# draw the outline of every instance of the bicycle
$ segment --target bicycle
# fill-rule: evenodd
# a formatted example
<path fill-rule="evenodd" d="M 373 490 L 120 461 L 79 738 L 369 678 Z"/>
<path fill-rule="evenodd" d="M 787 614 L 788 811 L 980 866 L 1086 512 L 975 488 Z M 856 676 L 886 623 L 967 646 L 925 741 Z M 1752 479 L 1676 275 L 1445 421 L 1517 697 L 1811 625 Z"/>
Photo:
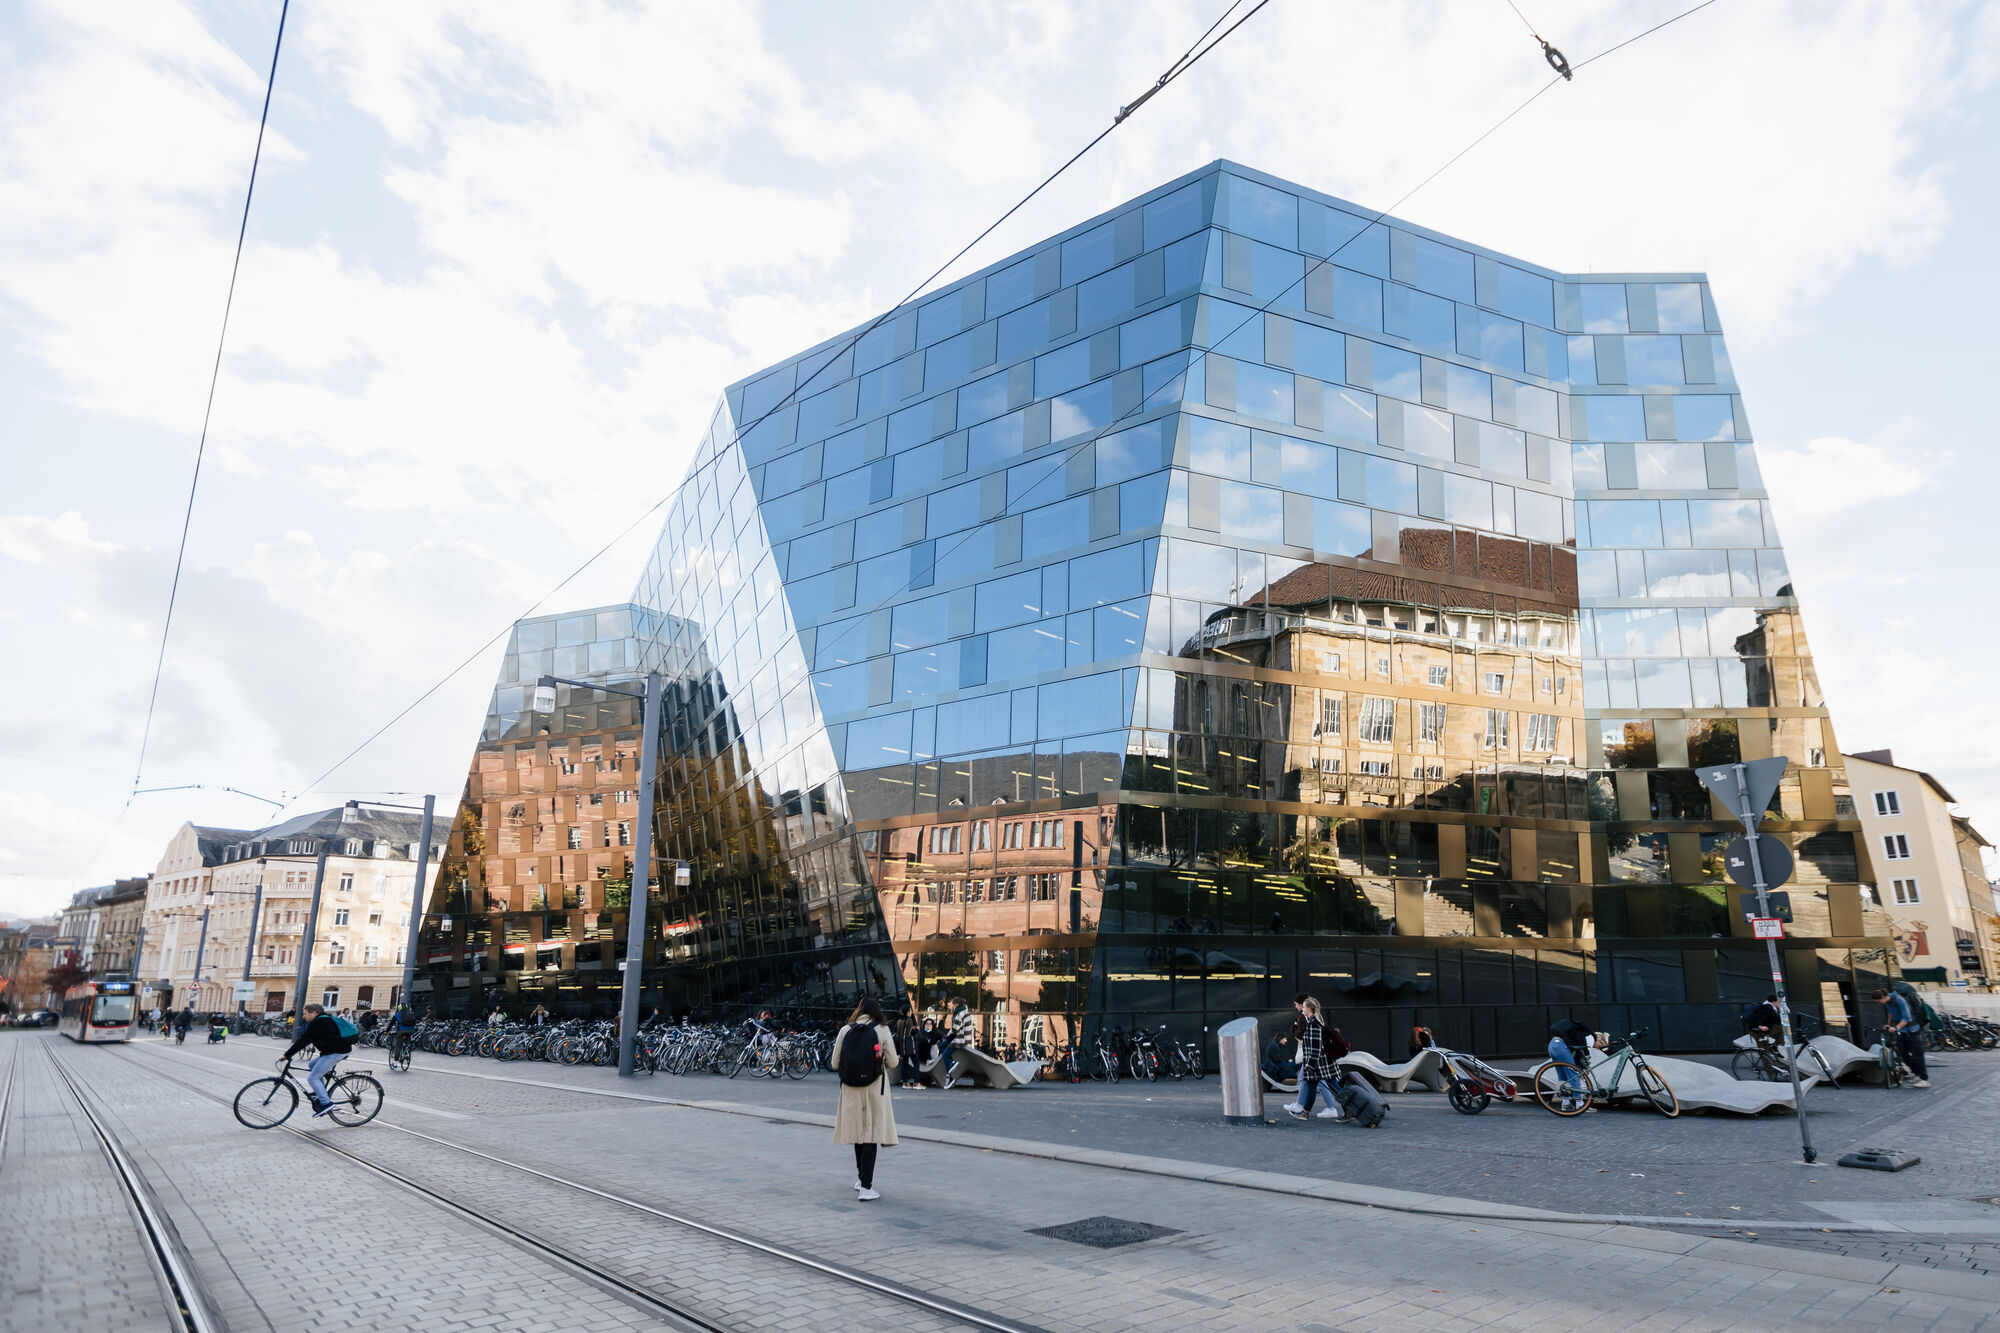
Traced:
<path fill-rule="evenodd" d="M 1731 1075 L 1739 1081 L 1760 1081 L 1789 1082 L 1792 1075 L 1792 1066 L 1780 1052 L 1777 1038 L 1765 1033 L 1751 1033 L 1755 1044 L 1752 1048 L 1738 1050 L 1731 1060 Z M 1840 1087 L 1830 1064 L 1822 1052 L 1808 1044 L 1800 1044 L 1795 1048 L 1797 1052 L 1810 1060 L 1819 1078 L 1835 1088 Z"/>
<path fill-rule="evenodd" d="M 1897 1088 L 1903 1085 L 1912 1075 L 1902 1058 L 1896 1033 L 1885 1028 L 1877 1031 L 1875 1045 L 1885 1088 Z"/>
<path fill-rule="evenodd" d="M 1579 1068 L 1570 1062 L 1551 1060 L 1538 1067 L 1531 1076 L 1537 1100 L 1545 1109 L 1563 1117 L 1580 1115 L 1598 1102 L 1609 1105 L 1628 1063 L 1634 1067 L 1640 1091 L 1657 1111 L 1670 1119 L 1679 1116 L 1679 1102 L 1664 1078 L 1647 1063 L 1634 1044 L 1648 1032 L 1645 1028 L 1610 1043 L 1603 1053 L 1617 1057 L 1608 1077 L 1601 1085 L 1590 1068 Z"/>
<path fill-rule="evenodd" d="M 391 1034 L 389 1041 L 389 1049 L 390 1053 L 388 1067 L 392 1072 L 407 1072 L 411 1066 L 411 1057 L 414 1040 L 414 1032 L 399 1032 Z"/>
<path fill-rule="evenodd" d="M 293 1060 L 288 1057 L 280 1074 L 251 1081 L 240 1090 L 233 1102 L 233 1112 L 240 1123 L 253 1130 L 270 1129 L 284 1123 L 297 1107 L 303 1090 L 293 1071 Z M 384 1096 L 382 1086 L 371 1076 L 361 1072 L 339 1073 L 326 1081 L 330 1108 L 327 1117 L 346 1127 L 364 1126 L 380 1112 Z"/>

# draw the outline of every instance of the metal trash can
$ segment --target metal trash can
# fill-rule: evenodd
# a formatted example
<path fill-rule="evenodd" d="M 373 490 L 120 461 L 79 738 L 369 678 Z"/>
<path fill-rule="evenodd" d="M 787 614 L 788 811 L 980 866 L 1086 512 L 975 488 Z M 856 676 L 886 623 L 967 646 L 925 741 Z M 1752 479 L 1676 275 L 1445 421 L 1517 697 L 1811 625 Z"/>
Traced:
<path fill-rule="evenodd" d="M 1263 1101 L 1257 1019 L 1245 1016 L 1224 1024 L 1217 1030 L 1224 1119 L 1232 1122 L 1259 1123 L 1263 1120 Z"/>

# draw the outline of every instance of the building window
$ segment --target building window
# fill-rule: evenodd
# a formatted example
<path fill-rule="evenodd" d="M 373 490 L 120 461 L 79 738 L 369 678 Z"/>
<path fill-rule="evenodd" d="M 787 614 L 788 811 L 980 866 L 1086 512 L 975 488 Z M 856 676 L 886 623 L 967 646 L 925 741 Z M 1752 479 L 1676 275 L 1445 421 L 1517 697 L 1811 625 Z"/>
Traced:
<path fill-rule="evenodd" d="M 1363 760 L 1359 762 L 1360 775 L 1368 776 L 1389 777 L 1391 772 L 1391 766 L 1388 761 L 1376 760 Z"/>
<path fill-rule="evenodd" d="M 631 844 L 631 822 L 622 820 L 617 823 L 617 833 L 618 845 L 626 846 Z"/>
<path fill-rule="evenodd" d="M 350 909 L 344 907 L 335 909 L 333 924 L 337 927 L 347 927 L 350 923 Z"/>
<path fill-rule="evenodd" d="M 1907 836 L 1903 834 L 1884 835 L 1885 857 L 1890 860 L 1908 860 L 1911 856 Z"/>
<path fill-rule="evenodd" d="M 593 807 L 601 807 L 603 800 L 603 794 L 600 792 L 591 792 L 588 798 L 588 804 Z"/>
<path fill-rule="evenodd" d="M 1340 654 L 1336 652 L 1326 651 L 1321 653 L 1322 673 L 1327 674 L 1337 673 L 1341 670 L 1342 660 Z"/>
<path fill-rule="evenodd" d="M 1312 770 L 1325 774 L 1337 774 L 1341 772 L 1341 758 L 1336 755 L 1315 755 L 1312 759 L 1311 764 Z"/>
<path fill-rule="evenodd" d="M 1007 850 L 1019 850 L 1022 845 L 1022 825 L 1018 821 L 1006 825 L 1003 830 L 1002 849 Z"/>
<path fill-rule="evenodd" d="M 1553 752 L 1557 746 L 1557 716 L 1532 714 L 1527 716 L 1524 725 L 1523 749 L 1532 752 Z"/>
<path fill-rule="evenodd" d="M 1427 668 L 1428 684 L 1434 687 L 1444 688 L 1449 686 L 1450 667 L 1446 665 L 1432 665 Z"/>
<path fill-rule="evenodd" d="M 321 1002 L 323 1008 L 330 1010 L 338 1009 L 340 1002 L 340 987 L 327 987 L 322 991 Z"/>
<path fill-rule="evenodd" d="M 1426 742 L 1439 742 L 1445 726 L 1445 704 L 1419 704 L 1419 714 L 1420 740 Z"/>
<path fill-rule="evenodd" d="M 1361 717 L 1359 740 L 1365 742 L 1388 743 L 1393 741 L 1394 721 L 1394 700 L 1370 697 L 1363 700 L 1363 712 Z"/>
<path fill-rule="evenodd" d="M 1920 901 L 1917 881 L 1913 878 L 1897 878 L 1892 881 L 1892 894 L 1894 902 L 1899 905 L 1918 905 Z"/>
<path fill-rule="evenodd" d="M 1377 661 L 1377 677 L 1384 680 L 1390 679 L 1390 658 L 1381 656 Z"/>
<path fill-rule="evenodd" d="M 383 914 L 379 909 L 370 912 L 368 919 L 368 925 L 378 927 L 383 924 Z"/>
<path fill-rule="evenodd" d="M 956 854 L 962 851 L 962 826 L 935 826 L 930 830 L 928 851 L 932 854 Z"/>
<path fill-rule="evenodd" d="M 354 877 L 352 873 L 342 873 L 337 884 L 337 894 L 346 895 L 353 893 Z"/>
<path fill-rule="evenodd" d="M 1485 750 L 1503 750 L 1508 748 L 1509 740 L 1508 734 L 1510 714 L 1506 710 L 1488 709 L 1486 713 L 1486 719 L 1483 743 Z"/>
<path fill-rule="evenodd" d="M 329 965 L 344 965 L 346 960 L 346 942 L 341 940 L 330 941 L 329 950 Z"/>
<path fill-rule="evenodd" d="M 1874 803 L 1878 816 L 1891 817 L 1900 815 L 1899 793 L 1894 790 L 1874 792 Z"/>
<path fill-rule="evenodd" d="M 1030 825 L 1030 846 L 1038 848 L 1059 848 L 1063 846 L 1063 822 L 1058 819 L 1032 821 Z"/>
<path fill-rule="evenodd" d="M 583 846 L 583 831 L 581 827 L 576 825 L 570 825 L 567 831 L 567 845 L 569 850 L 581 850 Z"/>
<path fill-rule="evenodd" d="M 991 850 L 991 824 L 987 821 L 979 821 L 973 825 L 973 851 L 986 851 Z"/>
<path fill-rule="evenodd" d="M 1341 733 L 1341 720 L 1343 699 L 1339 696 L 1330 696 L 1322 695 L 1320 699 L 1319 717 L 1313 731 L 1313 735 L 1338 737 Z"/>
<path fill-rule="evenodd" d="M 394 961 L 396 965 L 401 966 L 406 962 L 407 950 L 407 945 L 398 945 L 394 952 Z"/>
<path fill-rule="evenodd" d="M 1485 692 L 1496 695 L 1505 693 L 1506 685 L 1506 678 L 1504 673 L 1498 672 L 1488 672 L 1483 674 L 1483 683 Z"/>

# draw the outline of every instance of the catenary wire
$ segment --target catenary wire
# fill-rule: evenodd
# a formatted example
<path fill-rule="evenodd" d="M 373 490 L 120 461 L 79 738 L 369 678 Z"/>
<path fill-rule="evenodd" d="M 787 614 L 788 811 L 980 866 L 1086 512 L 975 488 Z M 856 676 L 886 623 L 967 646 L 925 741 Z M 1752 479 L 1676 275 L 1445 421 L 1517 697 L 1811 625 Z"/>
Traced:
<path fill-rule="evenodd" d="M 906 296 L 848 338 L 809 375 L 758 416 L 731 432 L 736 441 L 791 403 L 823 373 L 904 307 L 1116 130 L 1141 104 L 1182 75 L 1271 2 L 1263 0 L 1212 40 L 1210 36 L 1245 0 L 1236 1 L 1192 44 L 1144 94 L 1119 110 L 1117 118 L 920 282 Z M 514 622 L 509 622 L 374 732 L 300 791 L 300 796 L 316 791 L 324 780 L 344 766 L 512 631 Z M 677 484 L 515 619 L 525 618 L 598 560 L 629 533 L 671 501 L 680 490 Z"/>
<path fill-rule="evenodd" d="M 183 567 L 219 376 L 257 175 L 290 1 L 283 0 L 243 205 L 201 427 L 156 660 L 131 787 L 120 810 L 80 870 L 79 876 L 93 864 L 117 829 L 139 791 L 145 763 Z"/>

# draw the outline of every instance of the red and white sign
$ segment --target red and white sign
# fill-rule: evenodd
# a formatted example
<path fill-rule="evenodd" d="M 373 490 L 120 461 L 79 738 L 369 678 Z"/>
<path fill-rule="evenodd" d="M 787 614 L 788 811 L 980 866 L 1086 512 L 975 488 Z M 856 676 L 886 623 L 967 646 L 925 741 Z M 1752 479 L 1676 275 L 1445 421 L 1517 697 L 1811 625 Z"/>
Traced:
<path fill-rule="evenodd" d="M 1782 918 L 1756 918 L 1750 918 L 1754 939 L 1783 939 L 1784 935 Z"/>

